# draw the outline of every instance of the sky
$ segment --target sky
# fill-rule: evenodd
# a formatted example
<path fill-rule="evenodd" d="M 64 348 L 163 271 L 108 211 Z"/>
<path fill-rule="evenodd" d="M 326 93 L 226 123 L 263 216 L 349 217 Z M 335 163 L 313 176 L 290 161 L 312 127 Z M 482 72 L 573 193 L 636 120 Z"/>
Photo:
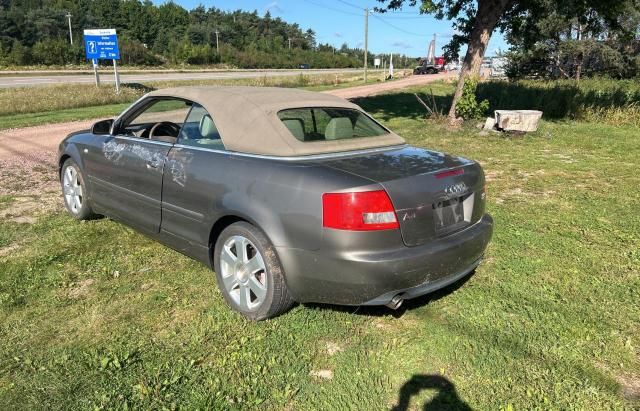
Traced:
<path fill-rule="evenodd" d="M 382 3 L 374 0 L 173 0 L 187 9 L 191 9 L 201 4 L 207 8 L 212 7 L 230 11 L 240 9 L 247 11 L 257 10 L 260 16 L 269 11 L 273 17 L 278 17 L 290 23 L 298 23 L 303 30 L 310 28 L 316 32 L 316 38 L 319 43 L 329 43 L 339 48 L 345 41 L 350 47 L 364 47 L 364 8 L 380 7 Z M 405 5 L 401 11 L 382 14 L 371 14 L 369 18 L 369 50 L 375 53 L 402 53 L 413 57 L 426 56 L 428 44 L 436 33 L 436 55 L 442 55 L 441 47 L 447 43 L 453 33 L 452 22 L 444 20 L 438 20 L 429 15 L 419 15 L 418 8 Z M 506 51 L 508 47 L 500 33 L 495 31 L 485 55 L 492 56 L 499 50 Z M 162 4 L 167 0 L 154 0 L 154 4 Z"/>

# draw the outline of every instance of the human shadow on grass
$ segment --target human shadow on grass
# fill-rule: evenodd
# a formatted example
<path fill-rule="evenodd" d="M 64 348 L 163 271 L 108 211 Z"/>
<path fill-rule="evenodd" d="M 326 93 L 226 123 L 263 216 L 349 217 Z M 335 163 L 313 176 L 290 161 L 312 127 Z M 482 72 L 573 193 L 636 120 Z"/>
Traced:
<path fill-rule="evenodd" d="M 440 375 L 435 375 L 415 374 L 406 382 L 405 382 L 399 392 L 398 401 L 396 405 L 390 410 L 395 411 L 407 411 L 412 397 L 417 396 L 422 390 L 436 390 L 436 395 L 424 404 L 421 408 L 426 411 L 437 410 L 450 410 L 469 411 L 473 409 L 459 397 L 453 383 L 446 378 Z"/>
<path fill-rule="evenodd" d="M 311 308 L 326 309 L 342 312 L 347 312 L 358 315 L 378 317 L 391 316 L 395 318 L 400 318 L 407 312 L 427 305 L 432 302 L 439 300 L 455 292 L 465 284 L 475 274 L 476 270 L 473 270 L 471 273 L 451 284 L 441 289 L 413 299 L 405 300 L 398 309 L 394 310 L 385 306 L 352 306 L 309 303 L 304 303 L 303 305 Z"/>

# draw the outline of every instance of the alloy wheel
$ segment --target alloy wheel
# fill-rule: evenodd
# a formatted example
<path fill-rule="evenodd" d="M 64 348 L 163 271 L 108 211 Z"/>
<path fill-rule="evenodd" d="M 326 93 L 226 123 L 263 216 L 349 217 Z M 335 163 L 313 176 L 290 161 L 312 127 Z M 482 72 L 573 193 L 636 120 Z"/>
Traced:
<path fill-rule="evenodd" d="M 221 251 L 220 262 L 221 275 L 224 288 L 232 299 L 242 310 L 249 311 L 256 310 L 265 300 L 267 293 L 267 276 L 265 263 L 261 254 L 252 242 L 244 236 L 236 235 L 227 239 Z"/>
<path fill-rule="evenodd" d="M 83 201 L 83 191 L 82 186 L 78 172 L 74 166 L 70 165 L 65 168 L 63 176 L 63 190 L 65 201 L 70 211 L 75 214 L 79 213 L 82 207 Z"/>

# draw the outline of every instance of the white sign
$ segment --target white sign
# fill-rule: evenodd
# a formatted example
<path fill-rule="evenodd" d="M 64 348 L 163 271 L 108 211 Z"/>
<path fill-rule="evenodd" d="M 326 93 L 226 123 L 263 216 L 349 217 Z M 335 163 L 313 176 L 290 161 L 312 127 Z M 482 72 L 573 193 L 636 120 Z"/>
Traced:
<path fill-rule="evenodd" d="M 116 35 L 116 30 L 114 29 L 85 29 L 84 31 L 84 35 L 95 36 L 103 36 Z"/>
<path fill-rule="evenodd" d="M 374 66 L 376 67 L 380 67 L 381 62 L 380 59 L 381 58 L 375 58 L 374 61 Z"/>

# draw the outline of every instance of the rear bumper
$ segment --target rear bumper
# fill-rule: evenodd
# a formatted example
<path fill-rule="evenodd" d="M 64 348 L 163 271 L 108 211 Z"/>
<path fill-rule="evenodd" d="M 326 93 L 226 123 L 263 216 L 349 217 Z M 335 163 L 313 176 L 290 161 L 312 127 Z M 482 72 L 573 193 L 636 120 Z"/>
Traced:
<path fill-rule="evenodd" d="M 406 299 L 418 297 L 446 286 L 467 275 L 478 265 L 491 238 L 493 229 L 493 219 L 487 214 L 477 223 L 459 232 L 419 246 L 411 247 L 402 246 L 389 250 L 369 252 L 365 251 L 329 252 L 304 250 L 278 247 L 277 251 L 286 274 L 288 287 L 298 302 L 315 302 L 350 305 L 383 305 L 389 303 L 393 297 L 399 294 Z"/>

